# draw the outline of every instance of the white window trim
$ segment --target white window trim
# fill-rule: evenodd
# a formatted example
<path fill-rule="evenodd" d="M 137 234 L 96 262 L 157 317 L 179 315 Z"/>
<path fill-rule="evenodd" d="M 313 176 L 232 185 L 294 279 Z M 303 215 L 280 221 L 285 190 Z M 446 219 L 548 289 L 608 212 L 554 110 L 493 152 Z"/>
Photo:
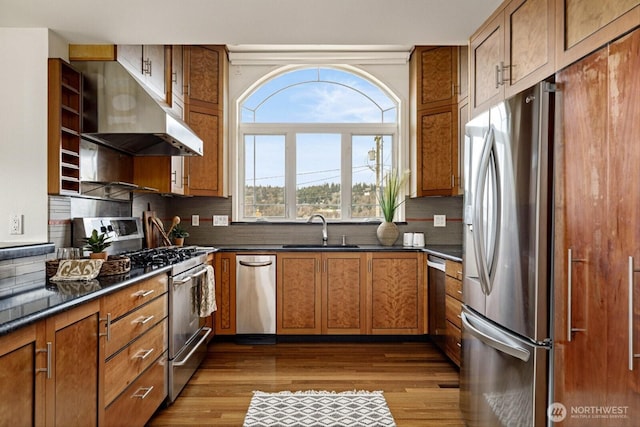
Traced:
<path fill-rule="evenodd" d="M 358 130 L 357 134 L 382 133 L 393 135 L 394 143 L 393 147 L 394 167 L 400 171 L 409 170 L 410 161 L 409 129 L 408 120 L 405 116 L 408 110 L 407 101 L 397 96 L 391 88 L 373 74 L 360 67 L 349 65 L 350 60 L 340 64 L 324 59 L 317 61 L 306 61 L 298 63 L 292 63 L 272 69 L 244 88 L 243 92 L 236 97 L 233 103 L 233 115 L 235 126 L 231 133 L 233 142 L 231 148 L 233 175 L 232 221 L 249 222 L 262 222 L 266 219 L 244 218 L 241 214 L 243 210 L 242 198 L 244 181 L 244 135 L 257 133 L 262 127 L 263 131 L 272 132 L 276 126 L 282 135 L 282 124 L 266 123 L 242 123 L 240 119 L 242 102 L 258 87 L 268 79 L 296 68 L 304 68 L 308 66 L 323 66 L 350 71 L 374 82 L 386 90 L 389 96 L 395 99 L 397 104 L 397 123 L 345 124 L 352 130 Z M 322 128 L 319 132 L 334 133 L 342 124 L 286 124 L 290 129 L 295 125 Z M 396 211 L 395 221 L 400 222 L 405 220 L 404 202 Z M 370 126 L 387 127 L 393 131 L 371 132 L 371 128 L 360 131 L 359 127 Z M 268 218 L 267 222 L 303 222 L 303 219 L 286 218 L 281 220 Z M 401 201 L 410 196 L 409 181 L 402 190 L 400 195 Z M 335 222 L 367 222 L 360 219 L 345 219 Z"/>

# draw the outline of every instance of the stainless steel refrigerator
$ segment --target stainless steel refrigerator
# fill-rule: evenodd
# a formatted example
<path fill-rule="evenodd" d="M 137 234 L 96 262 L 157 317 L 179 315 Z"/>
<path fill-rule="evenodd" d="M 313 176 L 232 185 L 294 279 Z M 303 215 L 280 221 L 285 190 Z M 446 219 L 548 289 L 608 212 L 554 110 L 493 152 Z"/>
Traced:
<path fill-rule="evenodd" d="M 550 165 L 552 130 L 553 86 L 543 82 L 495 106 L 467 123 L 465 131 L 464 162 L 465 169 L 463 261 L 464 265 L 462 322 L 463 326 L 460 396 L 461 409 L 467 426 L 540 426 L 546 424 L 549 361 L 551 347 L 549 309 L 551 255 L 551 209 L 552 183 Z"/>

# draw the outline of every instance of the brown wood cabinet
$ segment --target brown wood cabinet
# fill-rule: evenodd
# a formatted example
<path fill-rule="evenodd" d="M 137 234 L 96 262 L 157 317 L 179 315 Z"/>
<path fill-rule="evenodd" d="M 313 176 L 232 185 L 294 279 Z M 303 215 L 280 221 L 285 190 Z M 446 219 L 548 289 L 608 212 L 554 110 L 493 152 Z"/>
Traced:
<path fill-rule="evenodd" d="M 349 334 L 358 335 L 367 333 L 366 314 L 366 255 L 361 252 L 346 252 L 342 253 L 324 252 L 322 256 L 322 285 L 321 292 L 322 322 L 321 333 L 330 335 Z"/>
<path fill-rule="evenodd" d="M 48 64 L 48 194 L 80 194 L 80 143 L 82 103 L 82 75 L 69 64 L 61 59 L 49 59 Z"/>
<path fill-rule="evenodd" d="M 103 383 L 105 424 L 109 426 L 120 425 L 143 426 L 150 418 L 167 396 L 166 383 L 166 367 L 168 343 L 167 323 L 168 309 L 168 275 L 159 274 L 103 298 L 101 302 L 101 317 L 105 322 L 104 368 Z M 134 414 L 131 418 L 121 412 L 124 406 Z M 158 371 L 162 372 L 155 375 L 146 373 Z"/>
<path fill-rule="evenodd" d="M 99 381 L 101 346 L 98 336 L 99 320 L 99 303 L 94 301 L 26 327 L 0 338 L 0 397 L 0 418 L 4 425 L 68 426 L 72 425 L 99 426 L 101 395 L 99 389 Z"/>
<path fill-rule="evenodd" d="M 215 290 L 216 294 L 217 311 L 214 312 L 215 320 L 215 335 L 235 335 L 236 331 L 236 262 L 234 253 L 220 252 L 215 254 L 214 261 L 214 268 L 216 280 Z"/>
<path fill-rule="evenodd" d="M 322 329 L 322 302 L 321 298 L 322 254 L 313 252 L 293 252 L 291 253 L 278 253 L 277 258 L 276 280 L 277 294 L 276 334 L 320 334 Z"/>
<path fill-rule="evenodd" d="M 380 253 L 348 252 L 294 252 L 277 254 L 277 334 L 328 334 L 332 335 L 347 334 L 359 335 L 370 334 L 424 334 L 425 303 L 421 253 L 406 253 L 384 252 Z"/>
<path fill-rule="evenodd" d="M 639 359 L 638 326 L 640 318 L 637 287 L 640 255 L 640 231 L 638 227 L 640 198 L 640 145 L 630 142 L 640 140 L 640 80 L 636 71 L 640 65 L 640 30 L 636 30 L 556 74 L 559 124 L 555 149 L 556 166 L 555 211 L 554 316 L 554 401 L 563 403 L 567 408 L 590 406 L 604 407 L 613 406 L 627 407 L 627 418 L 615 419 L 609 425 L 632 426 L 640 416 Z M 562 423 L 568 426 L 601 425 L 602 420 L 567 418 Z"/>
<path fill-rule="evenodd" d="M 185 99 L 185 121 L 203 141 L 203 147 L 204 155 L 200 157 L 187 157 L 184 161 L 184 166 L 187 185 L 184 194 L 207 196 L 222 196 L 224 191 L 223 186 L 223 171 L 224 167 L 223 154 L 224 94 L 224 83 L 226 78 L 227 58 L 225 46 L 183 46 L 184 64 L 184 84 L 186 88 Z"/>
<path fill-rule="evenodd" d="M 367 282 L 369 303 L 367 307 L 367 314 L 371 334 L 425 334 L 424 321 L 426 313 L 424 271 L 425 267 L 424 254 L 415 252 L 408 253 L 374 252 L 368 254 L 368 277 Z"/>
<path fill-rule="evenodd" d="M 502 4 L 487 21 L 470 39 L 470 72 L 472 89 L 470 93 L 471 116 L 474 116 L 502 100 L 519 92 L 551 75 L 555 70 L 555 0 L 509 0 Z"/>
<path fill-rule="evenodd" d="M 445 330 L 445 345 L 444 350 L 448 357 L 458 366 L 460 366 L 461 356 L 461 331 L 462 327 L 461 322 L 462 292 L 462 264 L 451 260 L 446 260 L 445 265 L 445 316 L 447 324 Z"/>
<path fill-rule="evenodd" d="M 460 80 L 459 66 L 460 50 L 458 46 L 417 46 L 411 57 L 411 83 L 414 94 L 412 101 L 412 120 L 415 120 L 416 138 L 416 196 L 451 195 L 458 194 L 460 171 L 458 156 L 459 148 L 458 119 L 458 100 L 463 98 L 462 92 L 467 90 L 466 82 Z"/>
<path fill-rule="evenodd" d="M 556 0 L 556 41 L 557 69 L 563 68 L 597 49 L 628 31 L 640 25 L 640 0 L 620 0 L 612 1 L 590 0 L 575 1 L 567 0 Z"/>
<path fill-rule="evenodd" d="M 6 426 L 26 426 L 44 425 L 44 406 L 45 396 L 44 389 L 46 377 L 47 360 L 46 353 L 39 350 L 46 350 L 43 333 L 37 334 L 37 325 L 30 325 L 8 335 L 0 337 L 0 418 Z"/>

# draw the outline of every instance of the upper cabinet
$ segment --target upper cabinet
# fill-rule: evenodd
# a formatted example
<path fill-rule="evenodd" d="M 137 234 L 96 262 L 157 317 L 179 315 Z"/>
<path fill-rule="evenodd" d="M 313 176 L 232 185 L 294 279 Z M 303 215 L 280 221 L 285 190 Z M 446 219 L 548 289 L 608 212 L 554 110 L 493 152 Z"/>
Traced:
<path fill-rule="evenodd" d="M 554 47 L 555 31 L 555 0 L 512 0 L 504 3 L 472 37 L 470 45 L 471 103 L 471 115 L 473 116 L 505 98 L 519 92 L 553 74 L 555 63 Z"/>
<path fill-rule="evenodd" d="M 80 143 L 82 103 L 82 75 L 66 62 L 60 59 L 49 59 L 48 66 L 48 194 L 80 194 Z"/>
<path fill-rule="evenodd" d="M 184 46 L 183 51 L 184 66 L 185 106 L 185 121 L 203 141 L 204 156 L 198 157 L 185 157 L 184 167 L 186 178 L 185 194 L 204 196 L 223 196 L 223 131 L 224 109 L 224 87 L 227 65 L 227 54 L 224 46 Z"/>
<path fill-rule="evenodd" d="M 416 129 L 416 196 L 449 196 L 458 194 L 460 181 L 459 152 L 459 121 L 458 117 L 459 103 L 467 98 L 462 94 L 467 91 L 466 78 L 461 79 L 459 69 L 461 47 L 453 46 L 417 46 L 411 57 L 411 85 L 415 94 L 411 102 L 413 123 L 411 127 Z"/>
<path fill-rule="evenodd" d="M 155 92 L 161 99 L 166 99 L 167 93 L 166 57 L 165 52 L 166 49 L 164 45 L 117 45 L 117 60 L 131 72 L 135 76 L 139 78 L 144 84 Z"/>
<path fill-rule="evenodd" d="M 556 0 L 557 23 L 556 28 L 556 37 L 557 69 L 563 68 L 597 49 L 612 40 L 634 28 L 640 24 L 640 0 L 619 0 L 613 1 L 591 0 L 574 1 L 568 0 Z"/>

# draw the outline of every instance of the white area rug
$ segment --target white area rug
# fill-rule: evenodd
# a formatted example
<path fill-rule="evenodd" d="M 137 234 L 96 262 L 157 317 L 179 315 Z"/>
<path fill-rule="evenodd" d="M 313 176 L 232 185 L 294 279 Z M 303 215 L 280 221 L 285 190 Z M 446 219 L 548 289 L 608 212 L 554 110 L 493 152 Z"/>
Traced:
<path fill-rule="evenodd" d="M 244 427 L 365 427 L 396 426 L 385 399 L 381 391 L 350 391 L 346 392 L 312 391 L 267 393 L 255 391 L 244 421 Z"/>

